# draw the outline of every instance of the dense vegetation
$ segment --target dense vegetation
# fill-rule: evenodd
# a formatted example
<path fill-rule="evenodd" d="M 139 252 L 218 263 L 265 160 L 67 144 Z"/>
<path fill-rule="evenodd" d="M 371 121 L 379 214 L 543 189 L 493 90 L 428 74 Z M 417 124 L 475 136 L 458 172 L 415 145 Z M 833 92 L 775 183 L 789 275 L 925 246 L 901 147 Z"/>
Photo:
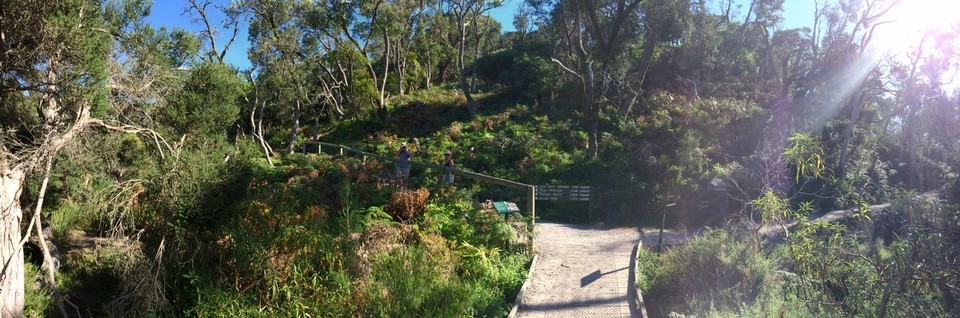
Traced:
<path fill-rule="evenodd" d="M 950 316 L 959 311 L 960 241 L 960 92 L 951 84 L 960 56 L 960 23 L 927 30 L 900 55 L 875 53 L 874 30 L 905 2 L 878 0 L 842 0 L 819 3 L 811 28 L 782 29 L 782 0 L 529 0 L 515 13 L 515 31 L 505 33 L 488 12 L 502 3 L 473 0 L 411 1 L 236 1 L 226 5 L 190 0 L 183 5 L 205 31 L 198 33 L 148 25 L 149 0 L 17 0 L 0 2 L 0 257 L 5 263 L 0 290 L 0 315 L 167 316 L 504 316 L 522 281 L 530 254 L 529 218 L 509 222 L 478 204 L 486 199 L 518 201 L 523 194 L 460 178 L 454 186 L 439 184 L 439 172 L 415 169 L 408 188 L 399 187 L 390 162 L 336 155 L 298 153 L 311 141 L 334 142 L 389 156 L 405 141 L 417 160 L 440 163 L 444 149 L 453 150 L 457 167 L 530 184 L 592 184 L 600 194 L 596 209 L 608 220 L 643 226 L 658 221 L 666 203 L 677 202 L 666 218 L 674 226 L 714 228 L 688 244 L 657 254 L 642 252 L 640 282 L 654 315 L 739 316 Z M 538 216 L 583 221 L 586 206 L 543 203 Z M 239 70 L 224 61 L 233 41 L 250 41 L 251 70 Z M 807 218 L 835 210 L 850 211 L 841 222 L 808 222 Z M 224 41 L 215 34 L 231 34 L 240 23 L 249 25 L 249 38 Z"/>

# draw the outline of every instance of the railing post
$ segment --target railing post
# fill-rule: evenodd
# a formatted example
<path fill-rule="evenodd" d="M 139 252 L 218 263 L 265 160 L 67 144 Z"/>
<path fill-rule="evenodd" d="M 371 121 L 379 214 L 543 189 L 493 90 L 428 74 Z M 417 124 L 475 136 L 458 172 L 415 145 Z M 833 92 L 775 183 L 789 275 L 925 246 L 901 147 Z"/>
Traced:
<path fill-rule="evenodd" d="M 530 212 L 532 223 L 536 224 L 535 223 L 535 217 L 536 217 L 535 213 L 536 203 L 535 205 L 536 197 L 536 186 L 532 185 L 530 185 L 528 191 L 528 209 Z"/>

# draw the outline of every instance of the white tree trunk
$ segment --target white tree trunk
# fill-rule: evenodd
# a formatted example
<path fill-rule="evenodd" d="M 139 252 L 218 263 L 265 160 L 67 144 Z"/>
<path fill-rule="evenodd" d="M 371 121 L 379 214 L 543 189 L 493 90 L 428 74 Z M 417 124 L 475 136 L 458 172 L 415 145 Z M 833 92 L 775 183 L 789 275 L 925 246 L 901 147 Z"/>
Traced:
<path fill-rule="evenodd" d="M 24 304 L 24 257 L 22 250 L 20 225 L 22 217 L 22 211 L 19 200 L 25 176 L 24 172 L 17 168 L 2 167 L 0 171 L 0 213 L 2 213 L 2 226 L 0 226 L 0 258 L 3 262 L 3 269 L 0 278 L 0 317 L 21 317 Z"/>
<path fill-rule="evenodd" d="M 297 138 L 299 127 L 299 122 L 301 114 L 301 105 L 298 99 L 295 104 L 294 112 L 293 117 L 293 123 L 291 128 L 291 132 L 289 136 L 288 143 L 288 150 L 287 148 L 288 155 L 294 153 L 296 140 Z"/>

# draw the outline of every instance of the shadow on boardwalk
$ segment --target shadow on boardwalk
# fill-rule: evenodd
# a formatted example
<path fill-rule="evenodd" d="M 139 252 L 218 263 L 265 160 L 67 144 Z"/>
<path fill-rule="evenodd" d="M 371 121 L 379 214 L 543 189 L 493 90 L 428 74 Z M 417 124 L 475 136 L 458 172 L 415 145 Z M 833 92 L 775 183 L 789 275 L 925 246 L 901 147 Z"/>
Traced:
<path fill-rule="evenodd" d="M 517 317 L 640 317 L 633 305 L 632 283 L 635 279 L 634 267 L 635 247 L 641 235 L 635 228 L 614 228 L 602 224 L 580 225 L 549 223 L 538 223 L 536 228 L 538 261 L 531 278 L 530 285 L 521 298 Z"/>

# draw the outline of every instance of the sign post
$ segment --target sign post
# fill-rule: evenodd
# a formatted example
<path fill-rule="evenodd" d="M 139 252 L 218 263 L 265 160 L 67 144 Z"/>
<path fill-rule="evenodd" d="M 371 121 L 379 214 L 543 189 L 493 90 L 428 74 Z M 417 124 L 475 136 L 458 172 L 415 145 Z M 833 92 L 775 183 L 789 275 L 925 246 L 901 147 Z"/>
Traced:
<path fill-rule="evenodd" d="M 659 254 L 661 252 L 663 243 L 663 233 L 665 225 L 665 217 L 667 209 L 667 208 L 672 207 L 676 205 L 676 203 L 668 203 L 670 204 L 666 204 L 663 210 L 661 225 L 659 232 L 658 241 L 657 253 Z"/>

